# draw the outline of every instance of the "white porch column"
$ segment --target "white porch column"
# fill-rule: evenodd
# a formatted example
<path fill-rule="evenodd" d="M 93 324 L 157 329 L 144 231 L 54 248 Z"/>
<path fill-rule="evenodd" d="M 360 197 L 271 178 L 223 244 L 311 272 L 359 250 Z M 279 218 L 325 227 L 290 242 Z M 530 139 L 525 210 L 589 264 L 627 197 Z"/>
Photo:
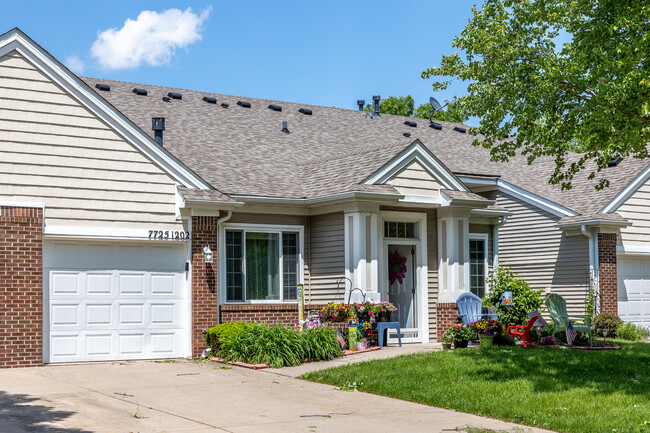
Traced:
<path fill-rule="evenodd" d="M 352 288 L 359 289 L 366 294 L 366 300 L 380 301 L 380 296 L 378 290 L 378 242 L 377 238 L 378 206 L 365 206 L 356 205 L 347 207 L 344 214 L 345 222 L 345 274 L 352 282 Z M 361 302 L 364 298 L 358 290 L 354 290 L 350 298 L 352 302 Z M 346 287 L 345 301 L 347 301 L 350 287 Z"/>
<path fill-rule="evenodd" d="M 459 295 L 469 291 L 469 210 L 465 209 L 442 208 L 438 212 L 438 223 L 440 260 L 439 267 L 439 292 L 438 301 L 442 303 L 450 303 L 455 302 Z"/>

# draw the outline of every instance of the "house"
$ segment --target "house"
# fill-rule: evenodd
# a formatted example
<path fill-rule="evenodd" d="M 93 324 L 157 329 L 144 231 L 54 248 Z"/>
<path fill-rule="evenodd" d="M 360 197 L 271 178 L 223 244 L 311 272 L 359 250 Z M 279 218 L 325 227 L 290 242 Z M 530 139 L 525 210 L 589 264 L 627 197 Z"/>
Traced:
<path fill-rule="evenodd" d="M 529 167 L 520 156 L 505 164 L 490 161 L 489 151 L 471 146 L 473 139 L 462 125 L 347 110 L 89 78 L 77 77 L 17 28 L 0 36 L 0 361 L 2 367 L 62 362 L 199 356 L 204 348 L 203 330 L 219 322 L 238 320 L 292 322 L 297 316 L 297 286 L 303 284 L 307 308 L 317 308 L 328 301 L 387 300 L 396 303 L 405 341 L 439 340 L 444 322 L 455 316 L 455 299 L 463 292 L 485 293 L 488 274 L 498 264 L 508 263 L 535 287 L 563 294 L 574 312 L 582 312 L 590 283 L 598 289 L 601 311 L 619 312 L 625 320 L 650 323 L 650 243 L 648 161 L 629 159 L 614 161 L 604 174 L 612 181 L 609 189 L 597 192 L 586 177 L 577 178 L 573 189 L 565 193 L 546 183 L 553 161 L 541 160 Z M 405 264 L 404 279 L 389 278 L 389 270 L 397 263 Z"/>

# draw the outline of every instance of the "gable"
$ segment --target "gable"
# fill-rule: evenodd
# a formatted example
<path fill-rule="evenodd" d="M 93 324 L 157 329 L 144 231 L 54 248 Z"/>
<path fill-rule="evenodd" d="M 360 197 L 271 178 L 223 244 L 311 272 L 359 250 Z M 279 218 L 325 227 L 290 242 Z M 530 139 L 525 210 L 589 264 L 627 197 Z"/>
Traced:
<path fill-rule="evenodd" d="M 45 204 L 45 222 L 47 226 L 107 226 L 127 228 L 177 225 L 175 199 L 177 180 L 151 160 L 45 74 L 21 54 L 14 50 L 0 57 L 0 131 L 0 154 L 0 201 L 15 202 L 37 202 Z"/>
<path fill-rule="evenodd" d="M 623 246 L 628 247 L 634 246 L 650 248 L 650 180 L 647 180 L 619 206 L 616 212 L 633 224 L 630 226 L 621 228 L 621 234 L 620 239 Z"/>
<path fill-rule="evenodd" d="M 386 183 L 393 185 L 397 189 L 399 193 L 408 196 L 417 196 L 440 197 L 439 191 L 441 184 L 438 178 L 433 175 L 417 160 L 413 160 L 389 179 Z"/>

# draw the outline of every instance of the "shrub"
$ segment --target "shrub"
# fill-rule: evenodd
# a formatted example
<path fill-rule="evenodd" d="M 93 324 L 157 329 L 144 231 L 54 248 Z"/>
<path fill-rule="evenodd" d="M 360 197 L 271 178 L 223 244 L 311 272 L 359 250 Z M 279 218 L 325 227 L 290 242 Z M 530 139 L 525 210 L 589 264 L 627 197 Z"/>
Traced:
<path fill-rule="evenodd" d="M 222 341 L 231 339 L 235 336 L 251 328 L 254 325 L 244 322 L 230 322 L 228 323 L 220 324 L 208 330 L 205 337 L 207 345 L 211 348 L 215 354 L 219 354 Z"/>
<path fill-rule="evenodd" d="M 493 346 L 513 346 L 515 345 L 515 341 L 511 336 L 502 334 L 498 334 L 494 336 L 493 342 Z"/>
<path fill-rule="evenodd" d="M 607 330 L 607 337 L 615 338 L 617 334 L 618 327 L 623 324 L 622 320 L 616 315 L 607 313 L 602 313 L 595 316 L 592 322 L 592 332 L 596 335 L 603 337 L 604 336 L 602 331 L 603 329 Z"/>
<path fill-rule="evenodd" d="M 624 323 L 618 327 L 617 331 L 617 335 L 619 339 L 630 341 L 641 341 L 647 339 L 649 334 L 648 330 L 646 328 L 640 327 L 631 323 Z"/>
<path fill-rule="evenodd" d="M 445 334 L 449 334 L 454 342 L 461 341 L 468 341 L 476 338 L 477 334 L 476 330 L 473 326 L 469 325 L 461 324 L 451 324 L 447 330 Z"/>
<path fill-rule="evenodd" d="M 482 302 L 486 306 L 496 307 L 500 322 L 507 328 L 508 326 L 525 324 L 529 321 L 528 312 L 541 307 L 543 302 L 541 290 L 533 290 L 522 278 L 516 278 L 510 267 L 498 267 L 494 273 L 488 277 L 489 291 Z M 501 297 L 506 288 L 513 291 L 512 304 L 509 306 L 501 306 Z"/>

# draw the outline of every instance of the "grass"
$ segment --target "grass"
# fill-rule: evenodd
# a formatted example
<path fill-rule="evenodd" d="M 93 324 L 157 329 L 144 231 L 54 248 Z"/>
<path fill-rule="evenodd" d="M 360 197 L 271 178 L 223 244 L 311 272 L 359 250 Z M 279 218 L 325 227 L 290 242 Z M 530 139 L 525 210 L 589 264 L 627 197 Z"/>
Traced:
<path fill-rule="evenodd" d="M 510 421 L 526 425 L 573 433 L 595 432 L 622 433 L 650 432 L 650 344 L 617 342 L 622 346 L 622 350 L 602 351 L 588 351 L 535 347 L 527 349 L 520 347 L 494 347 L 490 349 L 459 350 L 411 355 L 350 365 L 311 373 L 304 376 L 308 380 L 331 384 L 343 387 L 354 382 L 358 390 Z"/>

